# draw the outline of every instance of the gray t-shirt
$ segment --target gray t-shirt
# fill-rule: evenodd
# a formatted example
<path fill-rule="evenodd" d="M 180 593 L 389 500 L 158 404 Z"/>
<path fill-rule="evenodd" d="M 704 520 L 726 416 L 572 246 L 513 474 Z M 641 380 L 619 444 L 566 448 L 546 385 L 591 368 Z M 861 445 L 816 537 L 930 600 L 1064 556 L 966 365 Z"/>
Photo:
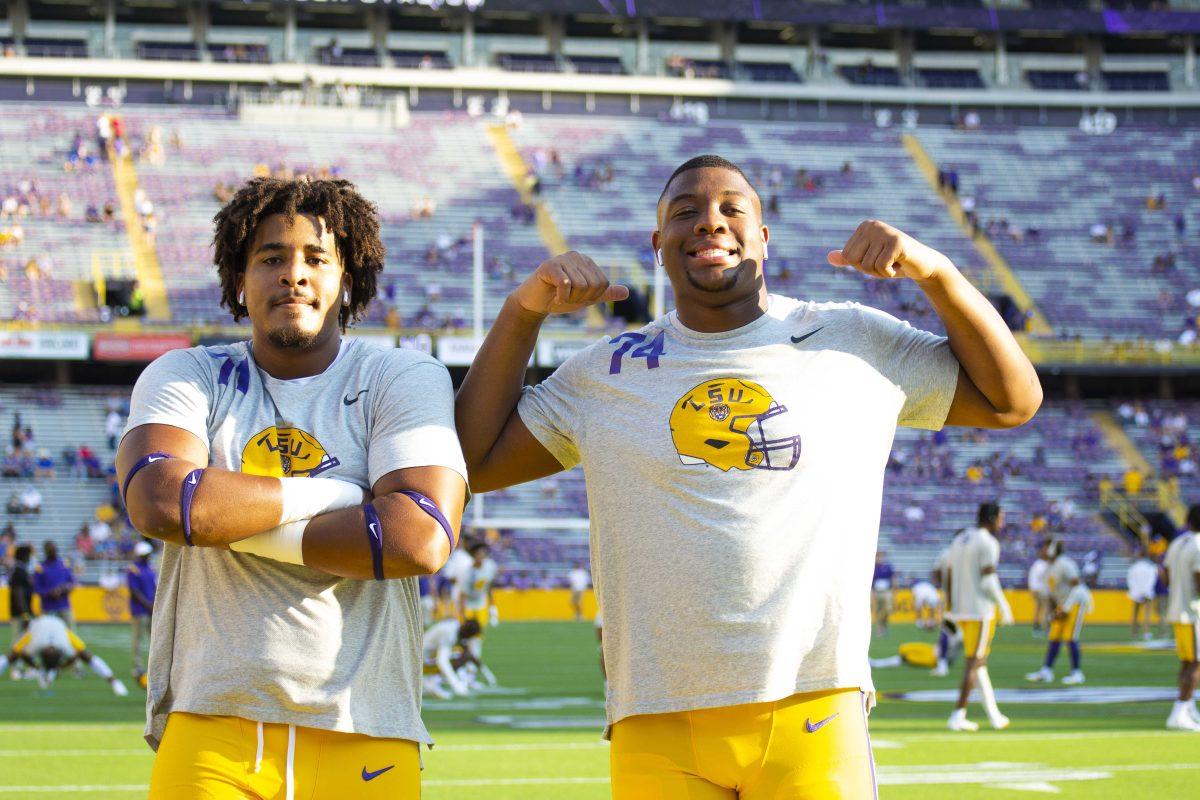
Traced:
<path fill-rule="evenodd" d="M 610 725 L 627 716 L 768 701 L 800 692 L 857 687 L 873 692 L 867 657 L 870 628 L 870 587 L 878 535 L 884 470 L 897 424 L 935 429 L 942 426 L 953 398 L 959 367 L 945 339 L 917 330 L 879 311 L 849 303 L 809 303 L 772 295 L 768 313 L 740 329 L 718 333 L 691 332 L 671 313 L 640 330 L 598 342 L 570 358 L 549 379 L 523 393 L 518 412 L 531 433 L 567 468 L 582 462 L 587 486 L 593 581 L 603 613 Z"/>
<path fill-rule="evenodd" d="M 156 749 L 171 711 L 238 716 L 246 719 L 431 743 L 420 717 L 422 619 L 416 578 L 382 581 L 346 580 L 308 568 L 227 550 L 166 544 L 151 634 L 146 739 Z M 452 384 L 444 366 L 416 351 L 385 349 L 347 338 L 336 361 L 319 376 L 290 382 L 271 378 L 255 366 L 246 343 L 171 351 L 148 366 L 134 388 L 127 430 L 153 422 L 190 431 L 210 446 L 209 466 L 259 475 L 336 477 L 369 488 L 384 474 L 407 467 L 445 466 L 465 476 L 466 472 L 454 425 Z M 236 498 L 230 498 L 229 514 L 237 514 Z"/>

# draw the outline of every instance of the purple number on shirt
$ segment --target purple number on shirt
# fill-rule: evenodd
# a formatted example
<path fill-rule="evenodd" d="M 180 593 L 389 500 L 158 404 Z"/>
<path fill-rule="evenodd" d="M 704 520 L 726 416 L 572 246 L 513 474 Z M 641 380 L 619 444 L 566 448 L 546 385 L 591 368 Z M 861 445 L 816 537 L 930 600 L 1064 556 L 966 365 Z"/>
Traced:
<path fill-rule="evenodd" d="M 633 350 L 630 357 L 637 358 L 647 358 L 647 369 L 654 369 L 659 367 L 659 357 L 665 355 L 664 344 L 665 331 L 660 331 L 656 337 L 648 344 L 645 344 Z"/>
<path fill-rule="evenodd" d="M 645 335 L 640 333 L 627 332 L 620 335 L 612 340 L 612 344 L 620 343 L 620 345 L 613 353 L 610 364 L 610 374 L 620 374 L 622 358 L 632 347 L 645 341 Z"/>

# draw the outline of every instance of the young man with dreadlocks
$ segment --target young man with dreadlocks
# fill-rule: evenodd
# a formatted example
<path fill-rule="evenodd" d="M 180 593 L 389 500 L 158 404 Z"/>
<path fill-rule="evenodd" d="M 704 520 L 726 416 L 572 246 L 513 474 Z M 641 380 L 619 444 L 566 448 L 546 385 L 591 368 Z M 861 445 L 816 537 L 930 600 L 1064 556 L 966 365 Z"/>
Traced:
<path fill-rule="evenodd" d="M 416 576 L 438 571 L 455 544 L 465 498 L 465 469 L 454 429 L 451 381 L 443 366 L 416 351 L 378 349 L 341 335 L 373 298 L 384 258 L 375 208 L 346 181 L 257 179 L 248 182 L 216 216 L 214 246 L 224 306 L 251 323 L 250 341 L 173 351 L 150 364 L 136 385 L 116 464 L 130 516 L 139 532 L 165 541 L 151 641 L 146 738 L 157 751 L 149 796 L 173 800 L 257 797 L 419 797 L 419 744 L 432 742 L 420 718 L 422 628 Z"/>
<path fill-rule="evenodd" d="M 878 537 L 884 469 L 897 424 L 936 429 L 945 424 L 1008 428 L 1031 418 L 1042 399 L 1037 376 L 995 309 L 943 255 L 880 221 L 864 222 L 828 262 L 881 279 L 910 279 L 922 289 L 946 327 L 949 339 L 919 331 L 884 313 L 852 303 L 805 302 L 768 293 L 764 273 L 768 236 L 758 195 L 736 164 L 707 155 L 680 165 L 663 189 L 651 243 L 672 284 L 677 308 L 651 324 L 584 348 L 536 388 L 522 389 L 525 367 L 545 318 L 625 296 L 588 257 L 573 252 L 549 259 L 509 296 L 458 393 L 457 419 L 474 491 L 489 491 L 583 464 L 587 477 L 593 575 L 603 613 L 614 800 L 861 799 L 875 796 L 866 714 L 873 688 L 868 663 L 871 571 Z"/>

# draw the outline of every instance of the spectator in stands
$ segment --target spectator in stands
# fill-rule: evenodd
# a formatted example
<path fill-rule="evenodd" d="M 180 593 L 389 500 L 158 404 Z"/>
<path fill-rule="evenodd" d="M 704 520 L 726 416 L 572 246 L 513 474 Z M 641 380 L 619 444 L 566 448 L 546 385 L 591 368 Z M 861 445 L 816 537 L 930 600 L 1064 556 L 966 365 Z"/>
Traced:
<path fill-rule="evenodd" d="M 13 492 L 7 503 L 7 511 L 11 514 L 41 514 L 42 495 L 38 489 L 32 485 L 27 485 L 19 490 Z"/>
<path fill-rule="evenodd" d="M 44 448 L 39 448 L 37 455 L 34 477 L 39 478 L 51 479 L 55 478 L 54 461 L 49 452 Z"/>
<path fill-rule="evenodd" d="M 74 550 L 78 557 L 84 560 L 92 560 L 95 556 L 95 545 L 90 536 L 87 523 L 82 523 L 74 539 Z"/>
<path fill-rule="evenodd" d="M 76 626 L 70 603 L 70 593 L 77 583 L 71 563 L 59 558 L 56 544 L 52 541 L 45 541 L 43 548 L 44 556 L 40 564 L 35 568 L 32 581 L 34 590 L 40 599 L 42 613 L 58 616 L 72 629 Z"/>
<path fill-rule="evenodd" d="M 1141 493 L 1144 483 L 1144 477 L 1140 470 L 1135 468 L 1131 468 L 1124 473 L 1123 480 L 1123 485 L 1125 493 L 1131 497 L 1135 497 Z"/>
<path fill-rule="evenodd" d="M 108 440 L 109 449 L 115 451 L 123 426 L 123 420 L 119 412 L 115 410 L 110 410 L 106 416 L 105 427 L 105 433 Z"/>
<path fill-rule="evenodd" d="M 7 574 L 7 570 L 11 568 L 16 544 L 16 530 L 11 520 L 6 523 L 4 530 L 0 530 L 0 576 Z"/>
<path fill-rule="evenodd" d="M 86 444 L 81 444 L 78 449 L 78 460 L 86 472 L 87 478 L 99 478 L 104 477 L 104 472 L 99 459 L 91 448 Z"/>
<path fill-rule="evenodd" d="M 22 477 L 20 458 L 16 449 L 8 448 L 0 464 L 0 473 L 3 477 L 18 478 Z M 12 500 L 10 498 L 10 508 L 12 504 Z M 13 498 L 17 494 L 13 492 Z"/>
<path fill-rule="evenodd" d="M 91 223 L 100 223 L 104 221 L 102 217 L 98 206 L 94 202 L 90 202 L 87 206 L 85 212 L 85 221 Z"/>
<path fill-rule="evenodd" d="M 88 536 L 97 554 L 105 556 L 111 555 L 110 541 L 113 533 L 111 526 L 98 515 L 87 523 Z"/>

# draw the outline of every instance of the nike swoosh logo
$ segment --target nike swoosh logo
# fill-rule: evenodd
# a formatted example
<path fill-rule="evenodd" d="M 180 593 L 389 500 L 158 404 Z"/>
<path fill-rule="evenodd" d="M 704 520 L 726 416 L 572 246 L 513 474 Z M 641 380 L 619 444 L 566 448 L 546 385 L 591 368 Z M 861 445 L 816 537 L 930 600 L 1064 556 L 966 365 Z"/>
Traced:
<path fill-rule="evenodd" d="M 813 335 L 822 330 L 824 326 L 822 326 L 808 333 L 798 337 L 793 335 L 791 338 L 791 342 L 794 344 L 798 344 L 802 342 Z"/>
<path fill-rule="evenodd" d="M 370 773 L 364 765 L 361 776 L 364 782 L 368 782 L 388 771 L 394 768 L 394 765 L 390 765 L 386 767 Z"/>
<path fill-rule="evenodd" d="M 376 524 L 372 523 L 369 526 L 369 528 L 374 535 L 378 537 L 379 533 L 377 529 L 378 527 Z"/>
<path fill-rule="evenodd" d="M 805 723 L 807 732 L 811 734 L 819 730 L 838 716 L 839 716 L 840 711 L 822 720 L 814 725 L 807 717 Z"/>
<path fill-rule="evenodd" d="M 361 390 L 354 396 L 347 394 L 343 399 L 344 406 L 350 406 L 357 402 L 363 394 L 370 390 Z"/>
<path fill-rule="evenodd" d="M 194 475 L 189 479 L 189 483 L 192 485 L 196 485 L 198 482 L 198 477 Z"/>
<path fill-rule="evenodd" d="M 423 498 L 422 498 L 418 500 L 419 504 L 423 505 L 424 506 L 433 506 L 433 504 L 429 501 Z"/>
<path fill-rule="evenodd" d="M 153 463 L 158 461 L 159 460 L 163 460 L 163 457 L 153 457 L 153 456 L 147 458 L 147 463 Z"/>

